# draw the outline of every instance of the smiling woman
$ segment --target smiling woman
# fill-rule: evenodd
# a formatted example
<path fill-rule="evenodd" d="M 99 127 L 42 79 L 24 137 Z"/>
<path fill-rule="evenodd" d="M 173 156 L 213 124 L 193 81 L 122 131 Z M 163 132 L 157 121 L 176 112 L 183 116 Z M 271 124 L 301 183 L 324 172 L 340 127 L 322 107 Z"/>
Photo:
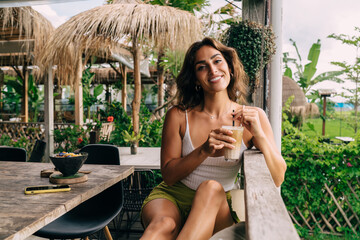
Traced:
<path fill-rule="evenodd" d="M 264 112 L 257 107 L 244 107 L 245 86 L 246 76 L 241 63 L 234 49 L 226 46 L 210 38 L 206 38 L 192 44 L 186 54 L 183 66 L 176 80 L 178 91 L 178 105 L 168 110 L 164 124 L 161 149 L 161 170 L 164 181 L 157 186 L 144 201 L 142 211 L 142 222 L 146 229 L 141 239 L 208 239 L 215 233 L 240 221 L 232 207 L 230 190 L 234 188 L 235 179 L 239 170 L 243 152 L 254 145 L 263 152 L 274 183 L 278 186 L 283 182 L 286 166 L 285 162 L 276 146 L 270 124 Z M 244 126 L 242 138 L 237 144 L 232 131 L 223 127 L 232 124 Z M 234 149 L 235 145 L 239 146 L 238 156 L 230 161 L 224 158 L 225 149 Z"/>

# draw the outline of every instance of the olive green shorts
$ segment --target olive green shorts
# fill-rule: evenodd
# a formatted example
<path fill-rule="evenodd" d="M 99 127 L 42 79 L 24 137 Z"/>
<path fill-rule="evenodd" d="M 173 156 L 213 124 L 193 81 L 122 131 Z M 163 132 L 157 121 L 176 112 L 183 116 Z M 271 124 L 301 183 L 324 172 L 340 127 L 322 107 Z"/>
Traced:
<path fill-rule="evenodd" d="M 184 224 L 190 212 L 193 199 L 196 191 L 191 189 L 180 182 L 178 182 L 171 186 L 167 185 L 163 180 L 159 185 L 155 187 L 146 199 L 144 200 L 141 211 L 142 212 L 143 207 L 149 202 L 155 199 L 166 199 L 170 201 L 175 204 L 179 210 L 181 216 L 182 224 Z M 235 223 L 241 222 L 237 216 L 236 213 L 232 208 L 232 204 L 230 192 L 226 192 L 227 201 L 229 206 L 231 215 Z"/>

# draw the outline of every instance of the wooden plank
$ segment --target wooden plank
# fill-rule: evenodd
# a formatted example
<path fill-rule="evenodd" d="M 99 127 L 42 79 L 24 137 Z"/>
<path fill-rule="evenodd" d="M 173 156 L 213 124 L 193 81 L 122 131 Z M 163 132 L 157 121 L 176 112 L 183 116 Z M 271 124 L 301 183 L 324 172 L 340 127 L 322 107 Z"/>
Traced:
<path fill-rule="evenodd" d="M 247 239 L 252 240 L 272 239 L 276 240 L 285 239 L 300 239 L 289 216 L 286 208 L 278 190 L 273 182 L 272 178 L 266 164 L 263 154 L 257 150 L 249 150 L 244 152 L 244 165 L 245 187 L 246 222 L 246 231 Z"/>
<path fill-rule="evenodd" d="M 0 53 L 20 53 L 27 52 L 27 50 L 32 51 L 34 47 L 34 40 L 12 40 L 10 41 L 0 41 Z M 29 46 L 29 48 L 26 47 Z"/>

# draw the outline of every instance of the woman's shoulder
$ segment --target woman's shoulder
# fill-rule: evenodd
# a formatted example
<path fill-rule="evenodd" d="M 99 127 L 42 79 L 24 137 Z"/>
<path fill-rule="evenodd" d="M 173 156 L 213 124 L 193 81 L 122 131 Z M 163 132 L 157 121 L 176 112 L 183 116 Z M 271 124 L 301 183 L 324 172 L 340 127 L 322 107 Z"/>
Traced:
<path fill-rule="evenodd" d="M 186 110 L 181 106 L 175 105 L 171 107 L 167 110 L 166 117 L 166 118 L 169 122 L 169 120 L 173 122 L 175 121 L 181 123 L 185 118 Z"/>

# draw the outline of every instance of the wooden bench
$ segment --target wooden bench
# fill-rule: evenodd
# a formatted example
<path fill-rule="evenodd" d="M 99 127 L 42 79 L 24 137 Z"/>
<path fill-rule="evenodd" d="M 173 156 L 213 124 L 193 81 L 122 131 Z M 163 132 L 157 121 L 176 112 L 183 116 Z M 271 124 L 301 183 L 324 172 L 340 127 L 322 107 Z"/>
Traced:
<path fill-rule="evenodd" d="M 287 211 L 286 207 L 282 199 L 278 189 L 273 182 L 272 178 L 266 164 L 263 154 L 257 150 L 247 150 L 244 154 L 244 167 L 245 189 L 245 210 L 246 220 L 223 230 L 214 235 L 210 240 L 230 240 L 234 239 L 263 240 L 300 239 Z"/>

